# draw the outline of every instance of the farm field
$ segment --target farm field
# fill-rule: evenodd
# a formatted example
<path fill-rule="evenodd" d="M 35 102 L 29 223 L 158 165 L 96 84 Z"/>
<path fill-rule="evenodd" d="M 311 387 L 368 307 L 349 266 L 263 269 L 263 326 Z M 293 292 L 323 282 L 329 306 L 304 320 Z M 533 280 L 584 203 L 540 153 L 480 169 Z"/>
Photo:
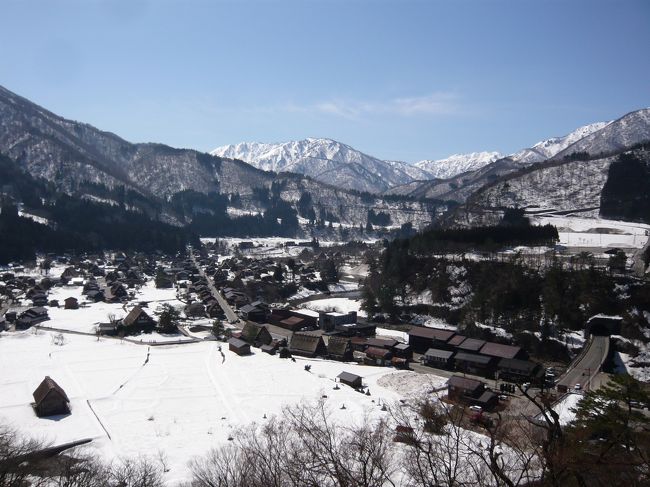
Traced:
<path fill-rule="evenodd" d="M 227 350 L 227 345 L 209 341 L 180 345 L 146 346 L 110 339 L 65 334 L 62 346 L 55 344 L 56 333 L 45 331 L 0 334 L 0 367 L 13 373 L 0 378 L 0 421 L 55 444 L 87 438 L 94 439 L 89 447 L 105 458 L 146 455 L 166 457 L 169 469 L 167 480 L 174 482 L 187 478 L 187 460 L 226 442 L 239 426 L 259 422 L 281 411 L 283 405 L 317 401 L 323 397 L 335 420 L 347 423 L 381 416 L 380 402 L 395 402 L 412 391 L 444 386 L 445 379 L 431 375 L 421 376 L 413 372 L 398 372 L 388 369 L 297 357 L 295 362 L 264 354 L 255 349 L 254 356 L 240 357 Z M 72 414 L 64 417 L 38 418 L 31 409 L 32 393 L 47 374 L 61 385 L 70 398 Z M 372 395 L 366 396 L 344 385 L 333 391 L 335 377 L 344 370 L 362 376 Z M 398 378 L 379 379 L 399 373 Z M 311 365 L 311 371 L 305 371 L 305 365 Z"/>

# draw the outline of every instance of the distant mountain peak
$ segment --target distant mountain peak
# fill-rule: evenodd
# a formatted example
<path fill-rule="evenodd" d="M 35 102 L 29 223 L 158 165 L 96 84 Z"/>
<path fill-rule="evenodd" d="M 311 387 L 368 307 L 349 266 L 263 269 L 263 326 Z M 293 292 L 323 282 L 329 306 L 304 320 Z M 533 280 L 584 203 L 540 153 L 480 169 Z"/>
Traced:
<path fill-rule="evenodd" d="M 538 142 L 531 147 L 522 150 L 510 155 L 510 158 L 519 163 L 526 164 L 530 164 L 543 161 L 552 158 L 576 142 L 602 129 L 612 122 L 597 122 L 580 127 L 566 135 L 547 139 Z"/>
<path fill-rule="evenodd" d="M 475 152 L 464 154 L 454 154 L 446 158 L 437 160 L 424 160 L 416 163 L 413 165 L 432 174 L 435 178 L 446 179 L 468 171 L 476 170 L 503 157 L 503 155 L 495 151 L 484 151 L 480 152 Z"/>
<path fill-rule="evenodd" d="M 317 180 L 343 188 L 371 192 L 381 192 L 395 186 L 405 184 L 414 180 L 430 179 L 432 177 L 428 172 L 399 161 L 384 161 L 361 152 L 344 143 L 328 138 L 319 138 L 311 137 L 305 139 L 280 143 L 247 142 L 217 147 L 211 154 L 228 158 L 240 159 L 260 169 L 278 172 L 294 172 L 310 176 Z"/>

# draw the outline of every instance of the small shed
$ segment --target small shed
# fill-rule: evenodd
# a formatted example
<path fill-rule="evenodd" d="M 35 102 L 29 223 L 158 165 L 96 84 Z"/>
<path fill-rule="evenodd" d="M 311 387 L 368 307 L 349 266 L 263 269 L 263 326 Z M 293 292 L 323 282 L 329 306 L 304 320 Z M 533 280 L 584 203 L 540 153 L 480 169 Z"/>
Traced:
<path fill-rule="evenodd" d="M 337 377 L 341 383 L 345 384 L 356 389 L 362 387 L 362 377 L 348 372 L 341 372 Z"/>
<path fill-rule="evenodd" d="M 260 347 L 262 352 L 266 353 L 270 355 L 275 355 L 278 347 L 270 344 L 268 345 L 263 345 Z"/>
<path fill-rule="evenodd" d="M 44 417 L 58 415 L 70 414 L 69 400 L 67 395 L 63 389 L 50 377 L 47 375 L 33 393 L 34 401 L 33 407 L 38 417 Z"/>
<path fill-rule="evenodd" d="M 69 297 L 64 300 L 64 309 L 78 309 L 79 307 L 78 301 L 77 298 L 73 297 Z"/>
<path fill-rule="evenodd" d="M 250 345 L 246 342 L 240 339 L 236 338 L 231 338 L 228 343 L 229 343 L 229 350 L 241 356 L 251 354 Z"/>

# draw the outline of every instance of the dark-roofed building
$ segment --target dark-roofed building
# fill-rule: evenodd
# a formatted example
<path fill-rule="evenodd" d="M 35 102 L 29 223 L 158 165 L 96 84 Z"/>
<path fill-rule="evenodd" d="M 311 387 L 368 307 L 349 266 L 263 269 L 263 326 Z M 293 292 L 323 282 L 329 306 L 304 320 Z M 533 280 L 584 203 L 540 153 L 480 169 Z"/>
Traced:
<path fill-rule="evenodd" d="M 266 319 L 266 309 L 254 303 L 243 305 L 239 310 L 239 313 L 244 320 L 248 320 L 258 322 L 264 322 Z"/>
<path fill-rule="evenodd" d="M 125 287 L 120 283 L 114 283 L 104 291 L 104 300 L 109 303 L 118 302 L 124 300 L 128 297 L 128 293 Z"/>
<path fill-rule="evenodd" d="M 67 395 L 63 389 L 50 377 L 46 376 L 39 386 L 36 389 L 33 394 L 34 402 L 33 406 L 37 416 L 44 417 L 58 415 L 70 414 L 69 400 Z"/>
<path fill-rule="evenodd" d="M 357 321 L 357 314 L 355 310 L 346 314 L 341 313 L 329 312 L 319 312 L 318 323 L 319 328 L 326 331 L 333 331 L 336 326 L 348 324 L 355 324 Z"/>
<path fill-rule="evenodd" d="M 527 360 L 511 359 L 501 359 L 498 364 L 499 378 L 502 379 L 514 382 L 531 382 L 542 378 L 543 371 L 541 365 Z"/>
<path fill-rule="evenodd" d="M 102 290 L 89 290 L 89 291 L 85 293 L 89 301 L 97 302 L 104 301 L 105 299 L 104 291 Z"/>
<path fill-rule="evenodd" d="M 278 347 L 272 344 L 268 344 L 270 345 L 263 345 L 260 347 L 261 351 L 270 355 L 275 355 Z"/>
<path fill-rule="evenodd" d="M 108 335 L 112 336 L 117 334 L 117 323 L 106 322 L 104 323 L 99 323 L 97 326 L 97 332 L 101 335 Z"/>
<path fill-rule="evenodd" d="M 16 329 L 26 329 L 39 323 L 49 320 L 49 316 L 46 308 L 42 307 L 33 307 L 21 313 L 17 318 L 15 324 Z"/>
<path fill-rule="evenodd" d="M 308 357 L 313 357 L 325 355 L 328 352 L 321 335 L 303 332 L 297 332 L 293 334 L 290 342 L 289 349 L 292 355 L 296 355 Z"/>
<path fill-rule="evenodd" d="M 33 294 L 31 298 L 33 305 L 38 307 L 41 306 L 46 306 L 48 303 L 48 299 L 46 294 L 41 292 L 40 293 L 34 294 Z"/>
<path fill-rule="evenodd" d="M 392 349 L 393 353 L 395 357 L 402 358 L 408 360 L 412 360 L 413 353 L 410 345 L 403 343 L 397 343 Z"/>
<path fill-rule="evenodd" d="M 466 336 L 462 335 L 455 335 L 449 340 L 448 345 L 451 347 L 458 347 L 466 338 Z"/>
<path fill-rule="evenodd" d="M 368 365 L 375 365 L 382 366 L 387 365 L 390 361 L 392 357 L 392 353 L 388 350 L 382 348 L 372 347 L 368 347 L 365 351 L 365 358 L 364 363 Z"/>
<path fill-rule="evenodd" d="M 389 338 L 368 338 L 366 341 L 367 346 L 372 347 L 378 348 L 382 348 L 387 350 L 391 350 L 399 343 L 397 340 Z"/>
<path fill-rule="evenodd" d="M 367 337 L 375 335 L 376 331 L 376 325 L 369 323 L 357 323 L 353 324 L 349 324 L 337 325 L 335 328 L 336 332 L 343 335 L 351 337 L 356 336 L 360 336 Z"/>
<path fill-rule="evenodd" d="M 64 300 L 64 309 L 78 309 L 79 307 L 78 301 L 77 298 L 73 297 L 69 297 Z"/>
<path fill-rule="evenodd" d="M 269 345 L 273 340 L 271 334 L 266 326 L 251 322 L 247 322 L 244 327 L 241 334 L 242 339 L 253 346 L 258 347 L 265 345 Z"/>
<path fill-rule="evenodd" d="M 151 331 L 155 328 L 156 322 L 138 305 L 133 308 L 121 322 L 122 325 L 128 333 L 133 333 L 141 331 Z"/>
<path fill-rule="evenodd" d="M 298 331 L 309 327 L 306 320 L 303 318 L 295 316 L 291 316 L 276 323 L 279 327 L 292 331 Z"/>
<path fill-rule="evenodd" d="M 241 356 L 251 354 L 250 345 L 245 341 L 238 338 L 232 338 L 228 340 L 229 346 L 229 350 Z"/>
<path fill-rule="evenodd" d="M 454 375 L 447 381 L 448 391 L 448 397 L 453 400 L 460 401 L 471 401 L 479 397 L 485 391 L 485 384 L 482 382 L 477 380 Z"/>
<path fill-rule="evenodd" d="M 523 360 L 529 358 L 525 350 L 518 346 L 508 345 L 488 342 L 480 349 L 480 354 L 498 358 L 521 359 Z"/>
<path fill-rule="evenodd" d="M 358 376 L 358 375 L 347 372 L 341 372 L 337 377 L 341 383 L 345 384 L 356 389 L 362 387 L 362 377 Z"/>
<path fill-rule="evenodd" d="M 335 360 L 346 361 L 351 361 L 353 358 L 353 352 L 350 341 L 348 338 L 336 336 L 332 336 L 328 338 L 327 348 L 327 352 L 328 358 Z"/>
<path fill-rule="evenodd" d="M 194 302 L 185 306 L 184 311 L 185 315 L 188 317 L 200 318 L 206 316 L 206 309 L 204 305 L 199 302 Z"/>
<path fill-rule="evenodd" d="M 446 369 L 453 369 L 453 357 L 455 352 L 447 350 L 436 349 L 434 348 L 429 348 L 425 353 L 422 358 L 423 364 L 437 368 Z"/>
<path fill-rule="evenodd" d="M 489 377 L 493 377 L 495 372 L 497 359 L 493 357 L 465 352 L 457 352 L 454 358 L 454 364 L 456 369 L 467 373 Z"/>
<path fill-rule="evenodd" d="M 498 403 L 498 395 L 494 392 L 490 390 L 485 390 L 479 397 L 475 399 L 472 403 L 481 407 L 485 410 L 489 411 L 495 407 Z"/>
<path fill-rule="evenodd" d="M 457 347 L 458 350 L 464 352 L 478 353 L 481 348 L 486 344 L 485 340 L 471 338 L 467 338 L 460 343 Z"/>
<path fill-rule="evenodd" d="M 423 327 L 414 327 L 408 332 L 409 336 L 409 344 L 415 352 L 423 353 L 430 348 L 449 348 L 448 341 L 455 335 L 454 331 L 444 329 Z"/>

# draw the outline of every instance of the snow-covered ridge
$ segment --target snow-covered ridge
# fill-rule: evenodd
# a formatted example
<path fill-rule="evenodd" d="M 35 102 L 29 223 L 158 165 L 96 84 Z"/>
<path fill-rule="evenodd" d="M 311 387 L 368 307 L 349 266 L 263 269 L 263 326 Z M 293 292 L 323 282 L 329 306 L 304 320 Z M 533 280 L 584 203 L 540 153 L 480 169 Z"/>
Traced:
<path fill-rule="evenodd" d="M 212 151 L 212 155 L 234 159 L 239 159 L 260 169 L 278 172 L 293 172 L 310 176 L 317 180 L 338 186 L 342 188 L 374 192 L 380 192 L 397 185 L 405 184 L 414 180 L 424 180 L 433 178 L 428 172 L 400 161 L 385 161 L 365 154 L 345 144 L 326 138 L 308 138 L 303 140 L 272 144 L 253 142 L 247 142 L 219 147 Z"/>
<path fill-rule="evenodd" d="M 490 163 L 496 161 L 504 156 L 498 152 L 487 152 L 474 152 L 466 154 L 454 154 L 444 159 L 436 160 L 425 160 L 415 163 L 414 166 L 424 170 L 432 174 L 435 178 L 446 179 L 465 172 L 479 169 Z"/>
<path fill-rule="evenodd" d="M 579 128 L 564 136 L 554 137 L 540 141 L 532 146 L 510 155 L 509 157 L 517 162 L 524 164 L 530 164 L 550 159 L 578 141 L 602 129 L 611 123 L 612 122 L 598 122 L 586 125 Z"/>

